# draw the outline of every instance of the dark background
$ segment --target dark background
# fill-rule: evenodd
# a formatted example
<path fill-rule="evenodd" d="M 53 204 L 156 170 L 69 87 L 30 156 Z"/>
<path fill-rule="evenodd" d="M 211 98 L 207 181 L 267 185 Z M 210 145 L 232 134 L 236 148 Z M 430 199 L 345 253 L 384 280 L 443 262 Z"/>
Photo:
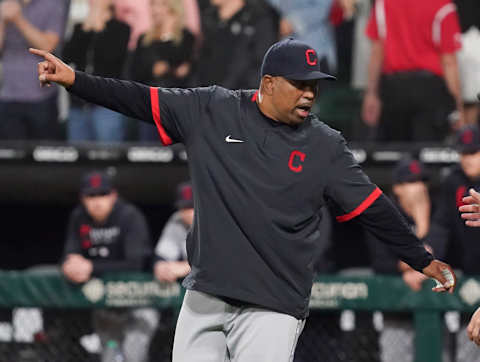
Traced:
<path fill-rule="evenodd" d="M 156 242 L 167 219 L 174 210 L 173 206 L 176 184 L 189 179 L 187 162 L 180 159 L 177 155 L 171 162 L 132 162 L 121 156 L 116 161 L 88 161 L 83 155 L 77 162 L 36 162 L 30 157 L 14 160 L 0 160 L 0 269 L 24 269 L 34 265 L 58 263 L 62 253 L 67 222 L 71 211 L 78 203 L 78 189 L 82 174 L 95 169 L 107 169 L 116 175 L 116 185 L 120 194 L 137 205 L 144 213 L 147 218 L 152 237 L 152 247 Z M 361 237 L 361 231 L 355 223 L 341 226 L 341 237 L 336 238 L 332 253 L 337 260 L 337 268 L 361 266 L 369 266 L 367 249 Z M 380 147 L 360 144 L 353 147 L 364 149 L 368 155 L 366 161 L 361 164 L 364 170 L 388 195 L 390 188 L 391 171 L 395 161 L 386 159 L 375 160 L 374 152 L 382 151 Z M 437 191 L 440 175 L 452 162 L 434 162 L 428 166 L 431 173 L 430 183 L 433 195 Z M 385 147 L 389 150 L 399 150 L 400 154 L 406 150 L 415 153 L 415 147 L 397 145 Z M 122 147 L 124 152 L 129 146 Z"/>

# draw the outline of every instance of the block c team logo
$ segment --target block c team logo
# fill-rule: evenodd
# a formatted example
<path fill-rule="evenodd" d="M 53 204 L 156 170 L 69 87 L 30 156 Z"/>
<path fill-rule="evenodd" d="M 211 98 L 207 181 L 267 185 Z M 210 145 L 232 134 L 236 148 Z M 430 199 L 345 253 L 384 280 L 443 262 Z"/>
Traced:
<path fill-rule="evenodd" d="M 305 160 L 306 156 L 306 154 L 297 150 L 295 150 L 291 152 L 288 164 L 289 168 L 294 172 L 298 173 L 302 172 L 303 168 L 302 164 Z"/>
<path fill-rule="evenodd" d="M 314 49 L 308 49 L 305 54 L 306 56 L 306 61 L 308 65 L 313 66 L 317 65 L 318 60 Z"/>

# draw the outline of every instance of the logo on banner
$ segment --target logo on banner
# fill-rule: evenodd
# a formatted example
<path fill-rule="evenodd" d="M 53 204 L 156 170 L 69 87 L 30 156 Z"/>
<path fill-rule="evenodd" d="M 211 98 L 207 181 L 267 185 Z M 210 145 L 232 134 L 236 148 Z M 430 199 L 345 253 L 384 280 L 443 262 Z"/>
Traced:
<path fill-rule="evenodd" d="M 468 279 L 462 286 L 460 290 L 459 289 L 459 294 L 463 301 L 470 305 L 476 305 L 480 299 L 480 283 L 478 282 L 474 279 Z"/>
<path fill-rule="evenodd" d="M 84 295 L 89 301 L 93 303 L 97 303 L 99 301 L 104 298 L 105 292 L 105 287 L 103 281 L 97 278 L 94 278 L 89 281 L 82 287 L 82 291 Z"/>

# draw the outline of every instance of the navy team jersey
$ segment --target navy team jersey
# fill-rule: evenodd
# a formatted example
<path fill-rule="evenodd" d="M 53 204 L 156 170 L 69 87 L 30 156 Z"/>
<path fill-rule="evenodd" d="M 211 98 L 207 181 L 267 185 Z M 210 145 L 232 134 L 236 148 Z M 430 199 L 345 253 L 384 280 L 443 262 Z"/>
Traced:
<path fill-rule="evenodd" d="M 188 152 L 190 173 L 194 189 L 195 217 L 193 228 L 187 238 L 188 259 L 192 270 L 183 283 L 186 288 L 261 306 L 300 318 L 306 317 L 313 278 L 314 257 L 319 237 L 320 209 L 327 198 L 333 200 L 343 212 L 336 219 L 344 222 L 356 217 L 381 240 L 389 244 L 399 257 L 419 270 L 428 265 L 432 259 L 408 228 L 402 218 L 377 186 L 370 181 L 355 161 L 342 136 L 311 115 L 299 126 L 290 126 L 270 119 L 262 114 L 256 102 L 256 92 L 252 90 L 231 91 L 220 87 L 185 89 L 151 88 L 136 83 L 95 77 L 77 71 L 75 83 L 69 91 L 87 100 L 157 125 L 161 141 L 165 145 L 182 142 Z"/>
<path fill-rule="evenodd" d="M 63 257 L 64 260 L 69 254 L 79 254 L 93 262 L 93 275 L 100 275 L 106 272 L 129 271 L 141 271 L 146 257 L 150 251 L 150 236 L 146 220 L 142 213 L 131 203 L 119 198 L 115 203 L 111 212 L 103 223 L 96 223 L 88 213 L 85 207 L 80 204 L 72 211 L 69 220 Z"/>

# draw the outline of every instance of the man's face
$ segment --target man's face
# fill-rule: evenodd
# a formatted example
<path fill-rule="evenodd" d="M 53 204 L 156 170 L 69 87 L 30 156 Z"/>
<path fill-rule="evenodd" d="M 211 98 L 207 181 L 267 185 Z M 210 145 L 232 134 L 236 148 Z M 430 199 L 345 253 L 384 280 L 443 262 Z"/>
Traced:
<path fill-rule="evenodd" d="M 88 213 L 96 222 L 101 223 L 105 221 L 109 216 L 118 197 L 116 192 L 112 192 L 106 195 L 84 196 L 82 198 L 82 202 Z"/>
<path fill-rule="evenodd" d="M 463 170 L 467 177 L 471 179 L 475 179 L 480 178 L 480 151 L 473 153 L 462 153 L 460 156 L 460 163 Z"/>
<path fill-rule="evenodd" d="M 308 80 L 304 81 L 298 80 L 289 80 L 283 77 L 273 77 L 272 82 L 272 103 L 278 120 L 289 125 L 295 125 L 303 123 L 309 114 L 314 102 L 316 96 L 318 92 L 318 80 Z"/>

